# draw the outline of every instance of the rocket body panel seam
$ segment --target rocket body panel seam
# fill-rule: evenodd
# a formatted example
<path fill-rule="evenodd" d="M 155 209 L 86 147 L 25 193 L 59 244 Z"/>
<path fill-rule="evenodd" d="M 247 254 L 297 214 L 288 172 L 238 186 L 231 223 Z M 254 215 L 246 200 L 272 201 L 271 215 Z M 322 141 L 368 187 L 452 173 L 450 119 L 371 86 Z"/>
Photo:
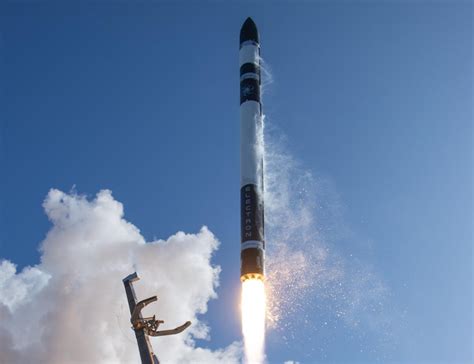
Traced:
<path fill-rule="evenodd" d="M 264 243 L 260 241 L 253 240 L 249 240 L 241 243 L 241 250 L 245 250 L 247 249 L 254 248 L 259 249 L 263 251 L 264 249 Z"/>

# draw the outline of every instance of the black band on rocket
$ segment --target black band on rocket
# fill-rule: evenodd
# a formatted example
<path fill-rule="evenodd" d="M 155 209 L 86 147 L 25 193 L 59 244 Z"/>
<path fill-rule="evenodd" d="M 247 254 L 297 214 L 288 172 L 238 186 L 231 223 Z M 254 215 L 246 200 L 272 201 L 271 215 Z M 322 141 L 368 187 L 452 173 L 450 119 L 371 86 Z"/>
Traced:
<path fill-rule="evenodd" d="M 260 67 L 258 64 L 252 63 L 244 63 L 240 68 L 240 79 L 241 81 L 249 78 L 258 80 L 259 85 L 261 85 L 261 76 Z"/>
<path fill-rule="evenodd" d="M 264 237 L 263 214 L 263 206 L 257 195 L 257 187 L 253 184 L 247 184 L 241 188 L 241 242 L 252 241 L 262 242 L 264 248 Z"/>
<path fill-rule="evenodd" d="M 253 63 L 244 63 L 240 68 L 240 76 L 241 76 L 248 73 L 253 73 L 259 75 L 260 75 L 260 68 L 257 64 Z"/>
<path fill-rule="evenodd" d="M 249 248 L 251 249 L 241 250 L 241 277 L 245 275 L 258 275 L 262 276 L 265 274 L 264 269 L 264 251 L 256 248 Z"/>

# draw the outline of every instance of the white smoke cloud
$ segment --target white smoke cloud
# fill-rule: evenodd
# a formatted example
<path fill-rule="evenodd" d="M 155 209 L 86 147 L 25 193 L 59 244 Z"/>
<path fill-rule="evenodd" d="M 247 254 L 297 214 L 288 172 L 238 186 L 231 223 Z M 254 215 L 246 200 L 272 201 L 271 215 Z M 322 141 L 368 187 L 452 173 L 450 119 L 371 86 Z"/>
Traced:
<path fill-rule="evenodd" d="M 50 276 L 42 271 L 34 267 L 27 267 L 20 273 L 16 273 L 16 266 L 12 263 L 8 261 L 2 261 L 0 264 L 0 283 L 1 301 L 10 311 L 14 311 L 19 305 L 29 302 L 32 296 L 33 296 L 44 288 L 48 283 Z"/>
<path fill-rule="evenodd" d="M 33 361 L 40 363 L 137 363 L 139 357 L 134 335 L 130 328 L 128 307 L 122 281 L 124 277 L 136 270 L 141 280 L 134 284 L 139 300 L 157 294 L 159 300 L 145 309 L 144 314 L 157 314 L 157 318 L 166 319 L 163 328 L 172 328 L 190 320 L 194 323 L 185 333 L 151 340 L 159 359 L 165 363 L 238 363 L 241 357 L 241 344 L 236 342 L 218 351 L 196 347 L 195 339 L 209 338 L 209 329 L 197 316 L 206 312 L 208 300 L 215 298 L 220 268 L 211 264 L 211 256 L 220 243 L 205 226 L 196 234 L 177 233 L 167 239 L 147 243 L 136 227 L 123 218 L 123 207 L 107 189 L 99 192 L 94 200 L 52 189 L 43 203 L 45 211 L 53 225 L 41 246 L 41 263 L 18 272 L 14 264 L 8 261 L 0 262 L 0 357 L 2 363 L 24 363 Z"/>

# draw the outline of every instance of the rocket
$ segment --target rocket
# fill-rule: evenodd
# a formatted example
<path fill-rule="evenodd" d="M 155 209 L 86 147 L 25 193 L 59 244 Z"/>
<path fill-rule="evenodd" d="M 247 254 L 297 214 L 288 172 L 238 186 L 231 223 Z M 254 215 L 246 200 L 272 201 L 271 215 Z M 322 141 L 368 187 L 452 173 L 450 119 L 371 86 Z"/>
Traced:
<path fill-rule="evenodd" d="M 264 195 L 263 152 L 263 123 L 261 98 L 260 45 L 258 31 L 254 21 L 249 16 L 242 26 L 240 33 L 239 65 L 240 69 L 240 165 L 241 174 L 240 179 L 241 211 L 241 282 L 250 279 L 264 279 L 265 242 L 264 237 Z"/>

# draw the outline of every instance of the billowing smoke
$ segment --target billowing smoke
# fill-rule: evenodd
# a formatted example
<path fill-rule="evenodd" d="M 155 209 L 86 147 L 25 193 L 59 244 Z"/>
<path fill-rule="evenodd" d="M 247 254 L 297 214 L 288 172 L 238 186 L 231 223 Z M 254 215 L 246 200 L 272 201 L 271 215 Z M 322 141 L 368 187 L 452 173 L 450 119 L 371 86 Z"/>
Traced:
<path fill-rule="evenodd" d="M 44 209 L 53 226 L 42 243 L 40 264 L 17 272 L 14 263 L 3 260 L 0 265 L 0 354 L 2 363 L 25 363 L 33 361 L 40 363 L 136 363 L 139 359 L 135 338 L 129 322 L 129 312 L 121 279 L 136 270 L 141 278 L 135 285 L 137 296 L 141 299 L 158 294 L 158 301 L 143 311 L 147 314 L 157 313 L 157 318 L 166 319 L 163 328 L 173 328 L 190 319 L 194 324 L 184 333 L 151 341 L 161 361 L 165 363 L 199 362 L 204 363 L 238 363 L 241 356 L 241 345 L 236 343 L 217 351 L 196 347 L 195 339 L 209 338 L 209 328 L 199 320 L 199 315 L 206 312 L 208 301 L 216 296 L 220 267 L 211 265 L 211 256 L 220 243 L 205 226 L 196 235 L 179 232 L 165 240 L 146 242 L 138 229 L 123 218 L 123 205 L 114 199 L 110 191 L 102 190 L 93 201 L 75 194 L 68 194 L 52 189 L 44 201 Z"/>
<path fill-rule="evenodd" d="M 390 301 L 390 291 L 368 262 L 352 255 L 349 248 L 345 251 L 337 245 L 346 246 L 357 245 L 357 238 L 344 221 L 341 202 L 330 179 L 316 175 L 299 163 L 286 146 L 284 134 L 266 118 L 265 131 L 265 210 L 267 261 L 267 325 L 276 332 L 275 337 L 290 344 L 293 349 L 299 344 L 310 358 L 316 350 L 318 356 L 324 358 L 327 344 L 336 334 L 337 328 L 345 330 L 355 346 L 360 345 L 360 351 L 370 351 L 375 360 L 387 360 L 379 355 L 396 345 L 393 334 L 396 322 L 401 322 L 403 317 Z M 363 346 L 367 336 L 375 338 L 370 349 Z"/>

